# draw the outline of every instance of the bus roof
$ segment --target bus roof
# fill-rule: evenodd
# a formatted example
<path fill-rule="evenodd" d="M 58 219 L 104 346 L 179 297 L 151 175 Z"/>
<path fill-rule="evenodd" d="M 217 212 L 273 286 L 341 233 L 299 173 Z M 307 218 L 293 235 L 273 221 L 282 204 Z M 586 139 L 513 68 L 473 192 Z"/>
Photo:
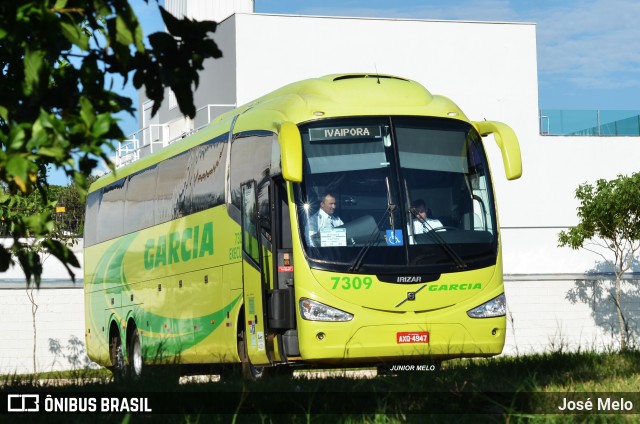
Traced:
<path fill-rule="evenodd" d="M 454 117 L 469 121 L 455 103 L 443 96 L 433 95 L 418 82 L 391 75 L 365 74 L 333 74 L 300 81 L 287 85 L 218 117 L 213 123 L 227 120 L 236 115 L 261 110 L 278 110 L 284 115 L 284 119 L 297 123 L 329 117 L 360 115 L 360 116 L 409 115 Z"/>
<path fill-rule="evenodd" d="M 223 134 L 227 133 L 234 118 L 242 116 L 234 125 L 234 133 L 250 130 L 269 130 L 277 132 L 282 121 L 290 121 L 298 124 L 314 120 L 345 116 L 375 116 L 398 115 L 443 117 L 469 121 L 455 103 L 443 96 L 433 95 L 420 84 L 414 81 L 392 75 L 353 73 L 351 74 L 335 74 L 299 81 L 282 87 L 253 101 L 221 115 L 205 128 L 150 155 L 146 156 L 99 179 L 90 187 L 90 192 L 97 190 L 119 179 L 130 175 Z"/>

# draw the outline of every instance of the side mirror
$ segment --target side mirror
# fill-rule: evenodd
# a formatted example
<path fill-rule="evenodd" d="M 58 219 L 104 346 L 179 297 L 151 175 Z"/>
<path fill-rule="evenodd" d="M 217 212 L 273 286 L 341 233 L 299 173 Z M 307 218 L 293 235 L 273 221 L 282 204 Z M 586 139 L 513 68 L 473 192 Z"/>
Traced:
<path fill-rule="evenodd" d="M 503 123 L 494 121 L 477 121 L 473 123 L 481 136 L 485 136 L 489 134 L 493 134 L 496 142 L 501 150 L 506 177 L 510 180 L 518 179 L 522 174 L 522 163 L 519 143 L 517 137 L 512 129 L 507 125 Z"/>
<path fill-rule="evenodd" d="M 300 133 L 296 124 L 286 121 L 281 124 L 279 135 L 279 139 L 281 151 L 281 165 L 284 179 L 291 182 L 302 182 L 302 142 Z"/>

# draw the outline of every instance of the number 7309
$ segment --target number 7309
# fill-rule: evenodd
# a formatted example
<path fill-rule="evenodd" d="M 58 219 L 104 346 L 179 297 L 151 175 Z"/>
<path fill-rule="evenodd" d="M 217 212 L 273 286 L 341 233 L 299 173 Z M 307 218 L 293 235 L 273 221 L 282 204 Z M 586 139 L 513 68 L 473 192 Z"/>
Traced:
<path fill-rule="evenodd" d="M 333 280 L 333 285 L 332 289 L 335 290 L 339 288 L 345 290 L 351 290 L 370 289 L 372 285 L 373 281 L 371 277 L 348 277 L 344 276 L 342 277 L 331 277 L 332 282 Z"/>

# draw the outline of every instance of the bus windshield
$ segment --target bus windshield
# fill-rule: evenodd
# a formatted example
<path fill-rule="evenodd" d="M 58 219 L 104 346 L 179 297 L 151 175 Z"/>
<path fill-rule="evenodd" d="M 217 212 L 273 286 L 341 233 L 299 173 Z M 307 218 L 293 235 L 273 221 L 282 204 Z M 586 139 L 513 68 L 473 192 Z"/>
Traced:
<path fill-rule="evenodd" d="M 469 123 L 451 119 L 419 117 L 386 117 L 382 118 L 356 118 L 324 120 L 301 126 L 303 145 L 304 179 L 295 189 L 301 241 L 312 268 L 345 272 L 376 273 L 440 273 L 476 269 L 495 264 L 498 242 L 492 187 L 485 155 L 479 135 Z"/>

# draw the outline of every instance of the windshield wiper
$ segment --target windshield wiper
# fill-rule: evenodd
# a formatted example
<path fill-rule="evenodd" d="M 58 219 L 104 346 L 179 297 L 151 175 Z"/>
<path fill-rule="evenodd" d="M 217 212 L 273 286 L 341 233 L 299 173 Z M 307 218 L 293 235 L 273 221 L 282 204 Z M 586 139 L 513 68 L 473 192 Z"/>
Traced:
<path fill-rule="evenodd" d="M 456 265 L 457 269 L 461 271 L 468 267 L 464 261 L 446 241 L 442 237 L 439 233 L 424 220 L 418 215 L 414 208 L 410 208 L 410 214 L 420 221 L 423 226 L 427 231 L 424 234 L 429 237 L 436 242 L 436 244 L 442 248 L 442 249 Z M 416 240 L 416 236 L 414 234 L 414 240 Z"/>
<path fill-rule="evenodd" d="M 408 188 L 405 179 L 404 185 L 407 201 L 409 203 L 408 207 L 409 221 L 408 219 L 410 231 L 413 236 L 414 241 L 417 245 L 417 239 L 413 227 L 412 216 L 416 218 L 427 231 L 425 234 L 435 241 L 438 246 L 440 246 L 447 256 L 456 264 L 456 268 L 461 271 L 466 269 L 468 266 L 460 256 L 456 252 L 442 237 L 436 230 L 423 219 L 422 219 L 414 208 L 410 206 L 410 200 Z"/>
<path fill-rule="evenodd" d="M 392 203 L 389 184 L 389 178 L 386 176 L 387 194 L 387 208 L 376 224 L 376 228 L 372 232 L 366 244 L 358 253 L 354 261 L 348 271 L 351 272 L 357 272 L 360 268 L 367 253 L 372 245 L 379 240 L 380 236 L 379 228 L 388 213 L 389 215 L 391 230 L 391 234 L 395 234 L 394 221 L 394 214 L 396 205 Z"/>

